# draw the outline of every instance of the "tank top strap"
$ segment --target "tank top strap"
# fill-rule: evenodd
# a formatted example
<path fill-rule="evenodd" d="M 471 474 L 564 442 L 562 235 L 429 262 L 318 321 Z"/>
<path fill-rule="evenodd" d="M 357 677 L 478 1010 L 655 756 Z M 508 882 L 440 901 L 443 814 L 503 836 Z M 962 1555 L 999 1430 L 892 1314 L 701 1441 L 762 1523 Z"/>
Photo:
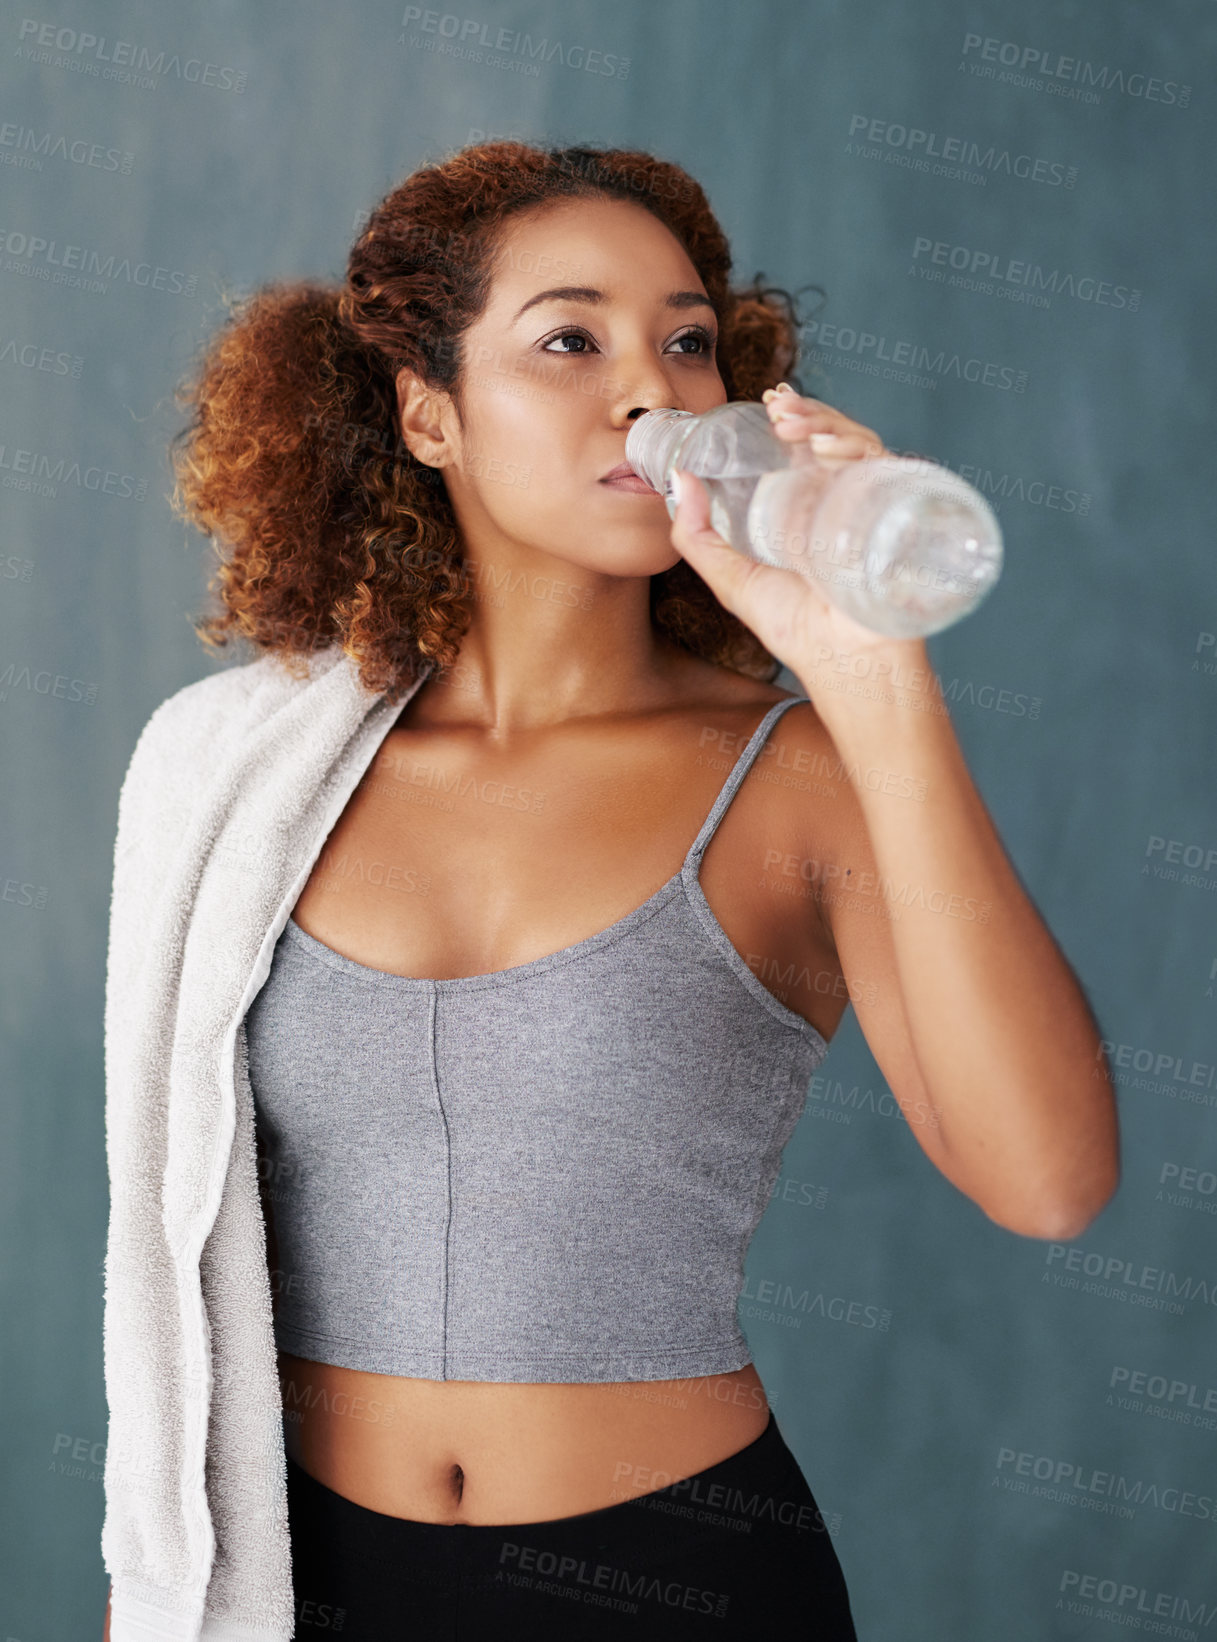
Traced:
<path fill-rule="evenodd" d="M 773 704 L 764 716 L 737 760 L 721 790 L 686 859 L 686 865 L 699 862 L 735 794 L 764 745 L 773 726 L 785 711 L 796 704 L 810 701 L 810 695 L 792 695 Z"/>

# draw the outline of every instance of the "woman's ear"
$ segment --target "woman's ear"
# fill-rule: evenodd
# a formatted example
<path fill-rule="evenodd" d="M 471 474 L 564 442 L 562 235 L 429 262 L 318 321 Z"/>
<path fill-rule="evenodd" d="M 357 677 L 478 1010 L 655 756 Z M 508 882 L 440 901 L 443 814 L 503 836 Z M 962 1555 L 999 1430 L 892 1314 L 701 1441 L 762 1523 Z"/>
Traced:
<path fill-rule="evenodd" d="M 451 398 L 446 392 L 430 388 L 408 367 L 403 367 L 397 374 L 395 381 L 399 426 L 403 441 L 414 456 L 427 466 L 437 468 L 449 465 L 455 458 L 455 422 L 450 414 Z"/>

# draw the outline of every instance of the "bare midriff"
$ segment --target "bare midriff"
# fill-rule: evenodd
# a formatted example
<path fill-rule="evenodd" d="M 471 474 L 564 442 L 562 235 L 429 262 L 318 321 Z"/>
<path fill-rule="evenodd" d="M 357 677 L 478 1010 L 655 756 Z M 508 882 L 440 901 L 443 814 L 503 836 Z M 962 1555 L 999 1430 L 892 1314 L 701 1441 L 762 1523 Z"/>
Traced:
<path fill-rule="evenodd" d="M 304 1471 L 346 1499 L 383 1514 L 429 1523 L 506 1524 L 550 1520 L 610 1506 L 681 1480 L 736 1453 L 762 1433 L 769 1419 L 768 1401 L 754 1365 L 715 1376 L 629 1383 L 527 1384 L 426 1380 L 368 1373 L 279 1353 L 286 1452 Z"/>

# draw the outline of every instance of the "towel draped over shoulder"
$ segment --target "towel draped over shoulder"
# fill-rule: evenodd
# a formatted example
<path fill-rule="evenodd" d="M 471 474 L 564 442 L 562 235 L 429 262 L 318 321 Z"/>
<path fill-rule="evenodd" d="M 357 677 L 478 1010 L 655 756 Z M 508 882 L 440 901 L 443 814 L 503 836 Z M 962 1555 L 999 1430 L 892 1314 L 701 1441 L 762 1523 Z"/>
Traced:
<path fill-rule="evenodd" d="M 309 658 L 307 678 L 294 679 L 273 655 L 184 686 L 156 709 L 140 733 L 121 788 L 114 862 L 105 998 L 105 1112 L 110 1211 L 105 1263 L 104 1366 L 109 1416 L 101 1551 L 112 1582 L 111 1642 L 291 1642 L 294 1622 L 283 1431 L 243 1016 L 269 973 L 274 946 L 328 836 L 387 733 L 428 672 L 395 705 L 362 687 L 354 662 L 335 644 Z"/>

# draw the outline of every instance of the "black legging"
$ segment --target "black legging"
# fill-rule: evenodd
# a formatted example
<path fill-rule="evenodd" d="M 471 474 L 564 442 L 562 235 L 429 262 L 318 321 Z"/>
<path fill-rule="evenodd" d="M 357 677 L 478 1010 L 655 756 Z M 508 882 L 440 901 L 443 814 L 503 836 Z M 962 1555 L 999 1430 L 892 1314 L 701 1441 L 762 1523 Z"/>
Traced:
<path fill-rule="evenodd" d="M 430 1524 L 379 1513 L 344 1499 L 288 1460 L 288 1492 L 297 1642 L 338 1638 L 344 1642 L 474 1642 L 478 1638 L 580 1641 L 584 1638 L 703 1638 L 713 1642 L 773 1635 L 786 1641 L 857 1642 L 844 1576 L 812 1493 L 771 1412 L 766 1431 L 736 1454 L 670 1486 L 591 1512 L 535 1523 L 500 1525 Z"/>

